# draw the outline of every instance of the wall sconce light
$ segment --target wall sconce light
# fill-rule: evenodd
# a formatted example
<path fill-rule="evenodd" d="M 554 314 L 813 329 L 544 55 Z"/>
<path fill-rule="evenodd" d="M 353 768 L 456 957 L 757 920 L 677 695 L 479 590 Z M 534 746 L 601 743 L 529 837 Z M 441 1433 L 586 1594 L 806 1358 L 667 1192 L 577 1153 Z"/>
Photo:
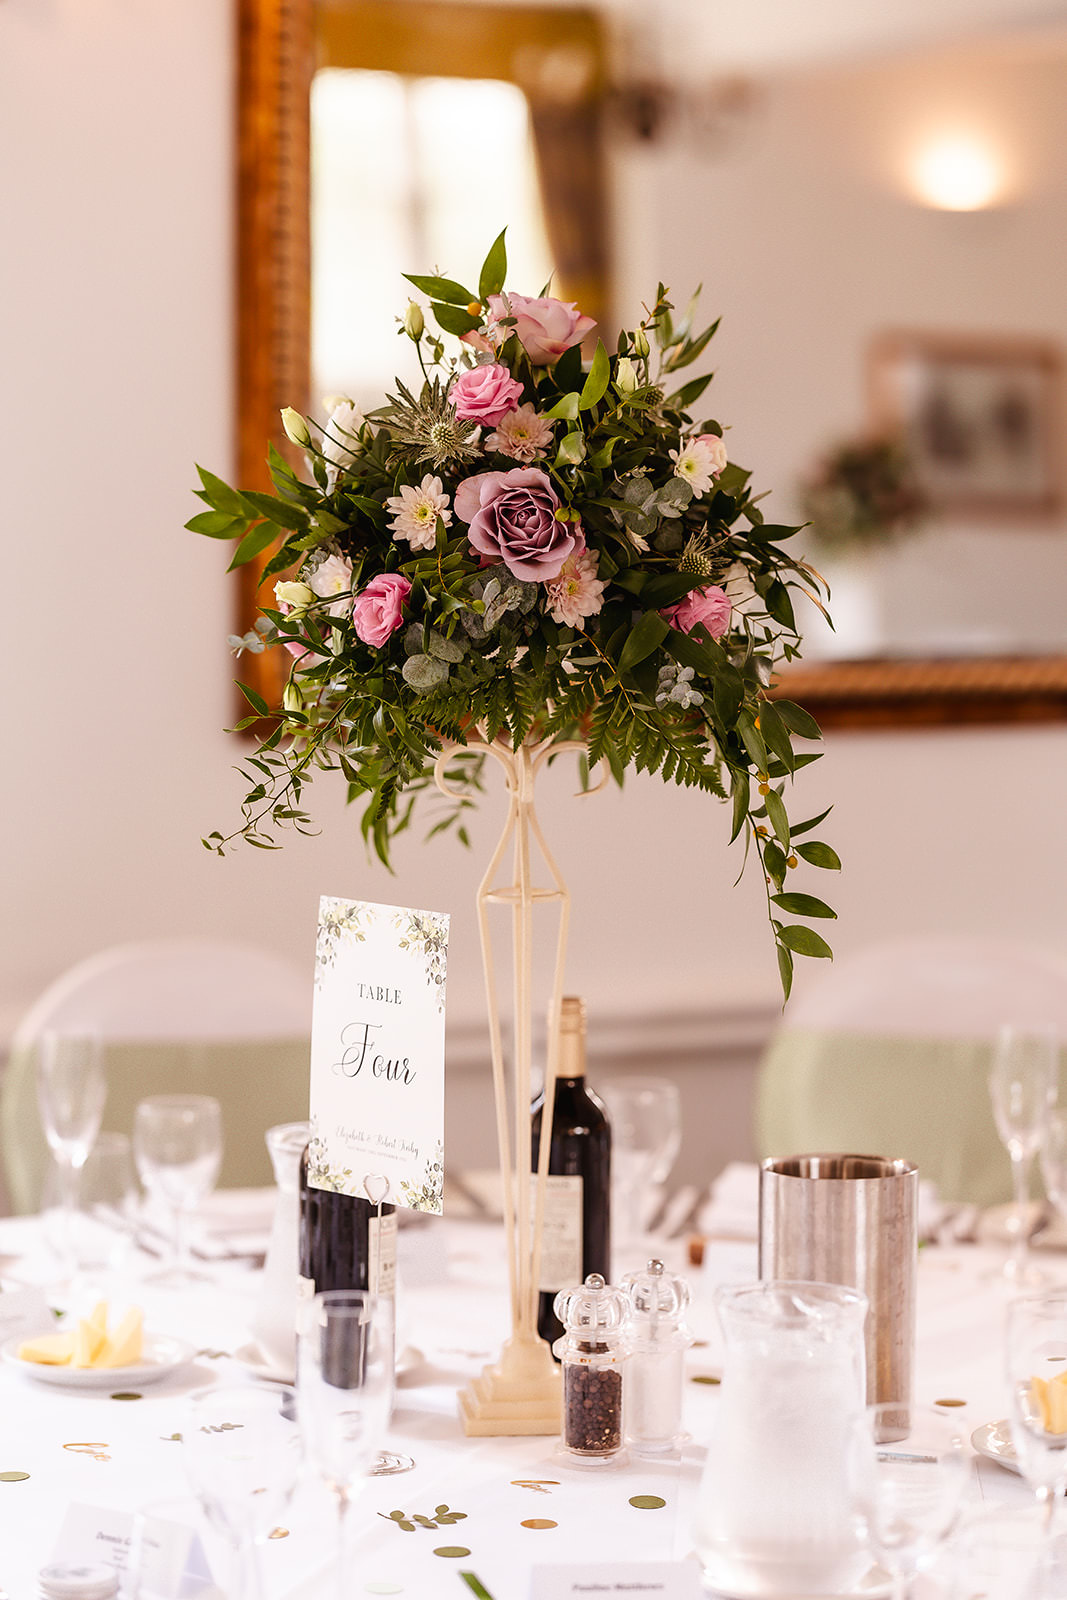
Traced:
<path fill-rule="evenodd" d="M 911 162 L 910 185 L 915 196 L 926 205 L 937 209 L 962 212 L 983 210 L 994 206 L 1003 198 L 1004 176 L 1002 165 L 997 153 L 978 136 L 960 133 L 936 138 L 918 148 Z"/>

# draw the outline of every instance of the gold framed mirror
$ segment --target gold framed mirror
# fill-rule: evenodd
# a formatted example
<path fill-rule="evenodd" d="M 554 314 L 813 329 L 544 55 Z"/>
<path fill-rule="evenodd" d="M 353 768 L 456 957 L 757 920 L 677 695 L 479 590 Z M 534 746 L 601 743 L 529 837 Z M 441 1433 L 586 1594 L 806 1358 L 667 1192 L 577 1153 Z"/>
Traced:
<path fill-rule="evenodd" d="M 440 0 L 238 0 L 236 306 L 236 469 L 242 485 L 266 488 L 265 440 L 292 456 L 278 419 L 282 406 L 308 407 L 311 363 L 310 102 L 313 75 L 320 66 L 354 66 L 419 75 L 506 78 L 520 85 L 530 102 L 543 184 L 561 197 L 546 219 L 562 292 L 595 314 L 609 303 L 610 239 L 599 141 L 607 58 L 600 17 L 595 10 Z M 800 663 L 788 669 L 781 691 L 807 705 L 826 727 L 874 727 L 1050 721 L 1067 717 L 1067 653 L 1047 655 L 931 656 Z M 246 678 L 273 704 L 280 694 L 287 665 L 267 652 L 246 662 Z M 252 624 L 258 570 L 243 567 L 237 578 L 238 634 Z"/>

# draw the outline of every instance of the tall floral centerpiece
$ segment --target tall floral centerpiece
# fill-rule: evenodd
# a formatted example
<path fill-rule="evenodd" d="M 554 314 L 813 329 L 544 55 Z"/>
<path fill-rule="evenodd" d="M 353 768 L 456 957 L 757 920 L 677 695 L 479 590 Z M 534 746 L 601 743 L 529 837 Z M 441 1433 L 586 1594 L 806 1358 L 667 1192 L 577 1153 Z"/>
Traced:
<path fill-rule="evenodd" d="M 399 327 L 416 349 L 422 386 L 397 385 L 380 408 L 365 415 L 345 396 L 326 401 L 321 422 L 284 411 L 287 437 L 306 452 L 309 482 L 271 449 L 272 495 L 237 490 L 200 468 L 202 511 L 188 526 L 213 538 L 238 540 L 232 567 L 263 557 L 261 617 L 233 646 L 238 653 L 282 645 L 292 659 L 281 707 L 242 684 L 251 711 L 237 728 L 273 721 L 242 769 L 250 782 L 239 830 L 203 841 L 221 855 L 236 838 L 272 848 L 282 827 L 310 828 L 302 791 L 316 769 L 338 769 L 362 809 L 363 834 L 386 862 L 392 837 L 408 825 L 416 793 L 436 781 L 453 803 L 443 821 L 461 829 L 490 759 L 504 768 L 510 801 L 507 827 L 479 891 L 503 1167 L 529 1173 L 531 913 L 535 899 L 560 901 L 562 910 L 551 1018 L 558 1023 L 566 929 L 566 890 L 533 813 L 533 777 L 546 758 L 577 747 L 584 786 L 597 765 L 620 781 L 630 767 L 729 801 L 733 832 L 760 863 L 783 988 L 788 995 L 795 955 L 831 955 L 811 922 L 834 916 L 822 899 L 785 887 L 800 860 L 819 870 L 840 866 L 832 847 L 811 835 L 826 814 L 790 822 L 785 787 L 815 753 L 792 744 L 820 737 L 815 720 L 788 699 L 768 697 L 777 664 L 800 649 L 791 590 L 822 602 L 819 575 L 783 548 L 799 529 L 765 521 L 747 471 L 730 460 L 721 424 L 696 411 L 711 378 L 677 376 L 703 355 L 718 326 L 695 328 L 695 300 L 679 318 L 662 284 L 636 327 L 582 361 L 596 326 L 573 305 L 507 290 L 504 234 L 485 257 L 476 291 L 442 275 L 409 277 L 429 308 L 410 300 Z M 548 1140 L 544 1141 L 531 1223 L 526 1183 L 507 1197 L 515 1335 L 465 1416 L 472 1431 L 547 1431 L 558 1415 L 554 1369 L 532 1323 Z M 515 913 L 516 1062 L 513 1085 L 514 1143 L 507 1138 L 506 1095 L 485 907 L 496 898 Z M 530 836 L 541 846 L 553 885 L 534 887 Z M 514 883 L 493 886 L 508 843 L 513 845 Z M 551 1027 L 545 1091 L 551 1105 L 557 1031 Z"/>

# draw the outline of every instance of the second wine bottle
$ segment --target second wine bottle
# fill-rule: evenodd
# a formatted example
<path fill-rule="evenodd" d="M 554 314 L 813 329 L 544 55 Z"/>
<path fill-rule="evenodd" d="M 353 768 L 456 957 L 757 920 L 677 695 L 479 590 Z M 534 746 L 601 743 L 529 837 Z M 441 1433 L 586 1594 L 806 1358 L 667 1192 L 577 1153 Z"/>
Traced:
<path fill-rule="evenodd" d="M 552 1308 L 558 1291 L 575 1287 L 594 1271 L 610 1277 L 610 1185 L 611 1131 L 604 1105 L 585 1082 L 585 1004 L 579 997 L 565 997 L 562 1002 L 560 1047 L 550 1139 L 548 1176 L 544 1210 L 538 1308 L 538 1333 L 552 1344 L 564 1331 Z M 532 1168 L 536 1175 L 544 1110 L 543 1090 L 532 1105 Z"/>

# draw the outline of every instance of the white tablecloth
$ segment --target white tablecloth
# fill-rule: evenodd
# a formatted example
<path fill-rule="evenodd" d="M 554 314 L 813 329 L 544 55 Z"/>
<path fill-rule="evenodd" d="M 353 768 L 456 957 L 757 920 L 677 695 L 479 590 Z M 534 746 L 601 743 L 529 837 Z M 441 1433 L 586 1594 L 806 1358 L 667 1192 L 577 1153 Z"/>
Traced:
<path fill-rule="evenodd" d="M 414 1472 L 370 1480 L 356 1511 L 360 1527 L 350 1594 L 356 1600 L 373 1584 L 394 1584 L 406 1600 L 461 1600 L 470 1593 L 459 1571 L 476 1573 L 495 1600 L 526 1600 L 534 1563 L 681 1560 L 690 1553 L 693 1503 L 719 1391 L 712 1385 L 687 1383 L 686 1424 L 693 1441 L 673 1460 L 589 1473 L 562 1464 L 552 1439 L 466 1439 L 457 1420 L 456 1391 L 496 1353 L 507 1331 L 501 1235 L 491 1225 L 442 1222 L 401 1237 L 401 1274 L 410 1263 L 400 1314 L 402 1336 L 424 1356 L 400 1387 L 388 1445 L 415 1458 Z M 0 1595 L 32 1600 L 37 1570 L 51 1558 L 62 1517 L 71 1502 L 132 1511 L 158 1501 L 188 1500 L 179 1442 L 187 1393 L 214 1382 L 243 1381 L 246 1371 L 232 1355 L 245 1341 L 258 1275 L 219 1265 L 212 1284 L 178 1294 L 127 1279 L 100 1284 L 114 1301 L 143 1303 L 150 1327 L 190 1338 L 201 1352 L 194 1365 L 129 1401 L 116 1401 L 107 1393 L 48 1389 L 9 1367 L 0 1370 L 0 1471 L 27 1471 L 26 1481 L 0 1483 Z M 922 1251 L 916 1400 L 925 1403 L 949 1397 L 963 1399 L 966 1431 L 1007 1414 L 1000 1353 L 1006 1291 L 996 1275 L 1001 1255 L 972 1246 Z M 263 1547 L 264 1568 L 271 1600 L 323 1600 L 334 1537 L 333 1508 L 317 1484 L 303 1483 L 284 1520 L 289 1533 Z M 709 1293 L 716 1280 L 755 1276 L 754 1246 L 711 1246 L 703 1273 L 694 1275 L 692 1376 L 718 1370 L 717 1336 Z M 0 1221 L 0 1281 L 8 1288 L 40 1271 L 38 1225 L 30 1219 Z M 994 1463 L 974 1461 L 973 1500 L 1028 1503 L 1028 1490 Z M 386 1517 L 393 1509 L 432 1516 L 442 1503 L 467 1514 L 463 1522 L 407 1534 Z M 664 1509 L 636 1509 L 631 1496 L 662 1495 Z M 107 1460 L 63 1448 L 70 1443 L 94 1443 Z M 471 1554 L 459 1560 L 434 1555 L 443 1546 L 464 1546 Z M 554 1522 L 549 1529 L 525 1528 L 529 1518 Z M 224 1575 L 225 1560 L 209 1539 L 210 1552 Z"/>

